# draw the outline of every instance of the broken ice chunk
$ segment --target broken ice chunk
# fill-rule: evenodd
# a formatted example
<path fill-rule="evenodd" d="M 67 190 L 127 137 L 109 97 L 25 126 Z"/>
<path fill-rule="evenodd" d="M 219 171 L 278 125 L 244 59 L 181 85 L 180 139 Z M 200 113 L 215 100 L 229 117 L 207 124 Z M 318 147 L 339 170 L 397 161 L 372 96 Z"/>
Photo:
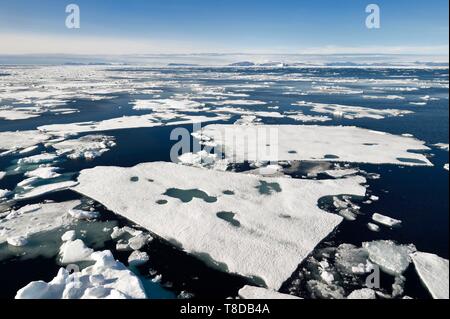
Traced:
<path fill-rule="evenodd" d="M 415 245 L 398 245 L 391 241 L 384 241 L 379 241 L 367 242 L 363 243 L 363 247 L 368 251 L 370 260 L 374 263 L 381 267 L 383 271 L 394 276 L 398 276 L 402 274 L 408 267 L 411 262 L 410 254 L 416 251 Z"/>
<path fill-rule="evenodd" d="M 403 223 L 402 222 L 401 220 L 394 219 L 390 217 L 375 213 L 372 217 L 373 221 L 377 222 L 377 223 L 390 227 L 394 227 L 399 226 Z"/>
<path fill-rule="evenodd" d="M 13 237 L 7 238 L 7 243 L 12 246 L 17 247 L 22 247 L 28 244 L 28 240 L 26 236 L 16 236 L 18 237 Z"/>
<path fill-rule="evenodd" d="M 425 286 L 434 299 L 449 299 L 449 261 L 433 254 L 417 252 L 411 256 L 417 272 Z"/>
<path fill-rule="evenodd" d="M 144 264 L 149 261 L 149 257 L 147 253 L 145 252 L 135 251 L 129 256 L 128 260 L 128 264 L 131 266 L 138 266 Z"/>
<path fill-rule="evenodd" d="M 283 294 L 275 291 L 263 288 L 250 286 L 246 285 L 248 286 L 245 286 L 239 290 L 239 297 L 243 299 L 255 299 L 253 300 L 262 299 L 271 300 L 280 299 L 284 299 L 286 300 L 288 299 L 297 300 L 302 298 L 287 294 Z"/>

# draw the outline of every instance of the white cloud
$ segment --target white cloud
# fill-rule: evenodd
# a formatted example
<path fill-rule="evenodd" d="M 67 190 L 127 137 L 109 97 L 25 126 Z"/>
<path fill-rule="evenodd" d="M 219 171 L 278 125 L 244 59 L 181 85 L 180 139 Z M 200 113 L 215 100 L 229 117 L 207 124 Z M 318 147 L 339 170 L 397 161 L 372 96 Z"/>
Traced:
<path fill-rule="evenodd" d="M 251 48 L 230 47 L 221 42 L 209 43 L 195 41 L 175 40 L 136 39 L 101 37 L 92 37 L 66 34 L 66 36 L 58 35 L 20 34 L 0 33 L 0 54 L 77 54 L 96 55 L 155 54 L 168 53 L 168 54 L 213 52 L 218 53 L 229 53 L 236 52 L 258 54 L 319 54 L 323 55 L 338 54 L 398 54 L 449 55 L 449 45 L 431 46 L 358 46 L 350 47 L 333 45 L 320 47 L 307 48 L 303 47 Z"/>

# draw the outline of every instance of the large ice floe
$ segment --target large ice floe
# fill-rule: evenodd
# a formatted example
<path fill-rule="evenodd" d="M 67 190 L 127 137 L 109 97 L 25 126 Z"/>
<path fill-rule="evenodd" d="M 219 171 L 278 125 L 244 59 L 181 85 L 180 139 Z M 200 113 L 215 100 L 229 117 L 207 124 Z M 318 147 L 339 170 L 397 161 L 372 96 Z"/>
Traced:
<path fill-rule="evenodd" d="M 23 108 L 17 109 L 19 108 L 5 107 L 0 107 L 0 119 L 11 120 L 9 121 L 18 120 L 22 120 L 27 119 L 34 118 L 39 116 L 39 114 L 35 114 L 31 111 L 29 111 Z"/>
<path fill-rule="evenodd" d="M 64 268 L 60 269 L 56 277 L 48 283 L 41 281 L 32 282 L 17 292 L 16 299 L 145 299 L 146 295 L 141 282 L 134 274 L 121 263 L 115 260 L 110 250 L 100 252 L 92 252 L 89 256 L 85 257 L 95 262 L 94 265 L 88 267 L 79 272 L 78 270 L 71 273 Z"/>
<path fill-rule="evenodd" d="M 411 259 L 410 255 L 416 251 L 416 248 L 412 245 L 398 245 L 391 241 L 382 241 L 367 242 L 363 243 L 363 247 L 367 250 L 369 255 L 369 259 L 374 263 L 380 266 L 383 271 L 394 276 L 402 275 L 411 263 Z"/>
<path fill-rule="evenodd" d="M 231 159 L 235 162 L 254 161 L 282 161 L 289 160 L 347 162 L 379 164 L 393 164 L 409 166 L 432 166 L 433 164 L 422 154 L 409 152 L 413 150 L 418 151 L 430 150 L 423 142 L 414 138 L 394 135 L 382 132 L 369 130 L 351 126 L 319 126 L 297 125 L 266 125 L 262 126 L 254 125 L 208 125 L 200 132 L 195 133 L 201 140 L 209 145 L 215 145 L 224 151 L 226 158 Z"/>
<path fill-rule="evenodd" d="M 95 122 L 86 122 L 63 124 L 56 124 L 46 125 L 38 127 L 39 131 L 51 134 L 61 136 L 85 133 L 118 130 L 125 129 L 158 127 L 164 125 L 177 125 L 218 121 L 230 119 L 228 115 L 220 115 L 208 117 L 199 115 L 195 116 L 175 113 L 158 113 L 154 114 L 149 114 L 138 116 L 126 116 Z M 163 123 L 167 120 L 171 122 Z"/>
<path fill-rule="evenodd" d="M 278 299 L 283 300 L 297 300 L 301 299 L 301 298 L 291 295 L 279 293 L 272 290 L 267 289 L 258 287 L 250 286 L 245 286 L 239 290 L 239 297 L 243 299 L 268 299 L 273 300 Z"/>
<path fill-rule="evenodd" d="M 318 202 L 322 197 L 344 194 L 359 196 L 364 196 L 366 192 L 364 177 L 357 176 L 335 180 L 298 180 L 283 178 L 266 178 L 250 175 L 200 169 L 171 163 L 156 162 L 141 164 L 132 168 L 100 167 L 82 171 L 78 179 L 79 183 L 74 190 L 101 203 L 112 211 L 125 217 L 209 264 L 221 270 L 249 277 L 259 284 L 277 290 L 321 240 L 330 234 L 343 219 L 339 216 L 325 212 L 318 208 Z"/>
<path fill-rule="evenodd" d="M 433 254 L 417 252 L 411 256 L 417 272 L 426 288 L 435 299 L 449 299 L 449 261 Z"/>
<path fill-rule="evenodd" d="M 387 117 L 392 117 L 401 116 L 414 113 L 412 111 L 395 109 L 377 109 L 364 107 L 352 106 L 333 104 L 329 104 L 306 102 L 302 101 L 294 104 L 298 106 L 310 108 L 313 112 L 325 114 L 330 114 L 336 117 L 340 117 L 348 119 L 370 118 L 373 119 L 383 119 Z"/>

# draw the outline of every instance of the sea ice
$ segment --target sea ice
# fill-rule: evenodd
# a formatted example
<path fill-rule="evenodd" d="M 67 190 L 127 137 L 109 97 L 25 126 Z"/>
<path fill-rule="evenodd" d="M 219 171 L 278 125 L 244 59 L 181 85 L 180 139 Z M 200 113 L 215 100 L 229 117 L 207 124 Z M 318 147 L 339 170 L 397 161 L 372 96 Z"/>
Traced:
<path fill-rule="evenodd" d="M 433 254 L 417 252 L 411 255 L 416 270 L 422 281 L 434 299 L 449 299 L 449 261 Z"/>
<path fill-rule="evenodd" d="M 0 151 L 3 150 L 10 151 L 21 150 L 41 143 L 46 141 L 50 137 L 37 131 L 18 131 L 16 132 L 0 132 Z"/>
<path fill-rule="evenodd" d="M 404 115 L 414 113 L 409 111 L 394 109 L 376 109 L 363 107 L 351 106 L 332 104 L 314 103 L 302 101 L 294 104 L 298 106 L 311 108 L 312 111 L 318 113 L 330 114 L 336 117 L 342 117 L 348 119 L 370 118 L 375 119 L 382 119 L 386 117 L 402 116 Z"/>
<path fill-rule="evenodd" d="M 69 231 L 68 231 L 63 234 L 63 236 L 61 236 L 61 240 L 64 242 L 67 242 L 72 241 L 76 239 L 76 232 L 73 230 Z"/>
<path fill-rule="evenodd" d="M 110 251 L 104 251 L 91 253 L 90 259 L 96 262 L 95 264 L 82 270 L 81 272 L 75 272 L 71 274 L 65 269 L 61 268 L 56 276 L 51 282 L 47 283 L 40 281 L 32 282 L 17 292 L 15 299 L 145 299 L 146 295 L 142 284 L 138 278 L 120 262 L 116 261 Z"/>
<path fill-rule="evenodd" d="M 278 299 L 283 300 L 298 300 L 302 298 L 287 294 L 283 294 L 275 291 L 263 288 L 251 286 L 247 285 L 240 289 L 238 294 L 241 299 L 249 299 L 256 300 L 260 299 L 273 300 Z"/>
<path fill-rule="evenodd" d="M 42 166 L 35 170 L 31 171 L 25 173 L 25 176 L 30 177 L 36 177 L 42 179 L 52 179 L 61 176 L 61 175 L 56 172 L 59 169 L 55 167 L 46 166 Z"/>
<path fill-rule="evenodd" d="M 36 114 L 26 110 L 27 109 L 15 109 L 11 107 L 0 107 L 0 119 L 11 120 L 9 121 L 18 120 L 23 120 L 33 118 L 40 116 L 39 114 Z"/>
<path fill-rule="evenodd" d="M 29 199 L 41 196 L 47 194 L 64 190 L 68 189 L 77 185 L 77 183 L 73 181 L 64 181 L 66 182 L 61 182 L 43 185 L 32 189 L 30 191 L 20 194 L 16 194 L 15 199 L 18 200 L 22 200 Z"/>
<path fill-rule="evenodd" d="M 396 227 L 401 225 L 403 221 L 395 219 L 376 213 L 372 216 L 372 220 L 380 224 L 384 225 L 388 227 Z"/>
<path fill-rule="evenodd" d="M 78 239 L 73 241 L 71 240 L 64 242 L 60 248 L 60 260 L 61 264 L 71 264 L 83 261 L 87 261 L 91 260 L 91 256 L 94 251 L 90 248 L 88 248 L 82 240 Z"/>
<path fill-rule="evenodd" d="M 449 144 L 441 143 L 436 143 L 438 144 L 434 144 L 433 146 L 438 148 L 442 150 L 449 151 Z"/>
<path fill-rule="evenodd" d="M 370 260 L 374 263 L 381 267 L 383 271 L 394 276 L 398 276 L 402 274 L 408 267 L 411 262 L 410 254 L 414 253 L 417 249 L 412 245 L 398 245 L 391 241 L 375 241 L 371 242 L 367 242 L 363 243 L 363 247 L 368 251 Z"/>
<path fill-rule="evenodd" d="M 357 299 L 361 300 L 372 299 L 376 299 L 376 294 L 374 290 L 366 288 L 363 289 L 357 290 L 356 290 L 352 292 L 348 297 L 347 295 L 347 299 Z"/>
<path fill-rule="evenodd" d="M 201 135 L 209 139 L 209 143 L 213 142 L 220 148 L 224 149 L 226 158 L 231 159 L 235 162 L 256 161 L 287 161 L 287 160 L 349 162 L 381 164 L 392 164 L 412 166 L 432 166 L 433 164 L 422 154 L 409 152 L 413 150 L 429 150 L 422 141 L 415 139 L 355 127 L 335 126 L 280 125 L 249 126 L 233 125 L 208 125 L 201 131 Z M 273 143 L 268 146 L 269 139 Z"/>
<path fill-rule="evenodd" d="M 0 234 L 0 243 L 5 242 L 8 238 L 21 237 L 27 237 L 41 232 L 48 231 L 69 225 L 74 221 L 66 212 L 82 203 L 79 201 L 68 201 L 70 202 L 41 204 L 26 206 L 20 210 L 11 212 L 10 215 L 0 222 L 0 226 L 4 229 Z"/>
<path fill-rule="evenodd" d="M 298 180 L 283 178 L 266 178 L 257 176 L 200 169 L 177 164 L 156 162 L 139 165 L 133 168 L 101 167 L 82 171 L 79 177 L 79 185 L 74 190 L 101 203 L 114 212 L 125 217 L 221 270 L 239 274 L 252 278 L 259 283 L 273 289 L 279 289 L 282 283 L 294 272 L 298 265 L 343 219 L 339 216 L 324 212 L 318 208 L 317 203 L 322 197 L 344 194 L 364 196 L 367 189 L 361 185 L 366 180 L 359 176 L 336 180 Z"/>
<path fill-rule="evenodd" d="M 57 143 L 51 146 L 56 149 L 58 155 L 64 155 L 71 159 L 77 159 L 81 158 L 88 159 L 92 159 L 100 156 L 116 145 L 114 138 L 110 136 L 100 135 L 88 135 L 76 139 L 68 140 Z"/>

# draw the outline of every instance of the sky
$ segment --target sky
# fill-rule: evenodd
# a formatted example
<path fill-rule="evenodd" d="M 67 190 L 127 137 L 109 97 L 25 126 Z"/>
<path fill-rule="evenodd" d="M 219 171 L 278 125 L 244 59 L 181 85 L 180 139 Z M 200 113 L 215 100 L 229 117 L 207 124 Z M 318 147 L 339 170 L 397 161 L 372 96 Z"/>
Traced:
<path fill-rule="evenodd" d="M 250 0 L 55 0 L 0 0 L 0 54 L 113 54 L 214 53 L 315 54 L 368 53 L 431 54 L 448 55 L 448 39 L 449 33 L 448 0 Z M 379 5 L 381 12 L 381 29 L 367 29 L 365 22 L 367 17 L 366 6 L 372 3 Z M 65 25 L 67 14 L 64 9 L 72 2 L 80 7 L 81 29 L 68 29 Z"/>

